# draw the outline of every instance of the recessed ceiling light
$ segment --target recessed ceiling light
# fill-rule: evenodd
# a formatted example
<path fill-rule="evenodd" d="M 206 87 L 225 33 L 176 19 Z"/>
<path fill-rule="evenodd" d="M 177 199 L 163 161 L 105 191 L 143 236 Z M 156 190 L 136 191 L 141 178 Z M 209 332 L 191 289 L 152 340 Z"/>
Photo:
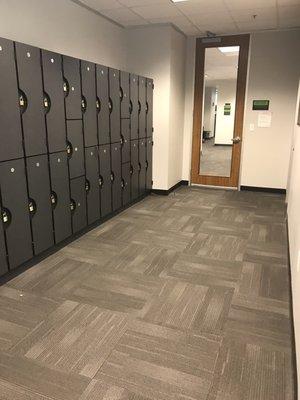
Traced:
<path fill-rule="evenodd" d="M 228 53 L 239 52 L 239 46 L 228 46 L 226 47 L 218 47 L 219 50 L 223 53 Z"/>

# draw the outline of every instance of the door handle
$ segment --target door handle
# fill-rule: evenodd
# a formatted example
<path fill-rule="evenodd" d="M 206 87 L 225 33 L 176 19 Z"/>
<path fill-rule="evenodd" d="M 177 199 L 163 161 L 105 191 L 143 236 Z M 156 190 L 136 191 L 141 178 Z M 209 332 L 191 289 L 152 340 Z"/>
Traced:
<path fill-rule="evenodd" d="M 241 142 L 241 137 L 238 136 L 233 138 L 230 140 L 234 143 L 232 144 L 237 144 Z"/>

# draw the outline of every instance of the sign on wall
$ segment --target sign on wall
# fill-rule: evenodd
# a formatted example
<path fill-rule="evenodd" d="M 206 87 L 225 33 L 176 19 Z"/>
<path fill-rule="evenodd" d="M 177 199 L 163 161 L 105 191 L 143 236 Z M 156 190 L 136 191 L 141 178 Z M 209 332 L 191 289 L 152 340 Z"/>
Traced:
<path fill-rule="evenodd" d="M 231 113 L 231 103 L 225 103 L 224 108 L 224 115 L 230 115 Z"/>
<path fill-rule="evenodd" d="M 270 101 L 268 100 L 253 100 L 253 106 L 252 110 L 259 110 L 268 111 L 269 109 L 269 105 Z"/>

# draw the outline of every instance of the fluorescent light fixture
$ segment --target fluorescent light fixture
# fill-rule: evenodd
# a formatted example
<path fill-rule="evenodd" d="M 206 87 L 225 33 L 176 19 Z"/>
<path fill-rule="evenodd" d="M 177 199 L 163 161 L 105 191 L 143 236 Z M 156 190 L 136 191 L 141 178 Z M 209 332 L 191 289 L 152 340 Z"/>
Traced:
<path fill-rule="evenodd" d="M 239 52 L 239 46 L 228 46 L 226 47 L 218 47 L 219 50 L 223 53 L 230 53 Z"/>
<path fill-rule="evenodd" d="M 181 2 L 187 1 L 188 0 L 170 0 L 174 3 Z"/>

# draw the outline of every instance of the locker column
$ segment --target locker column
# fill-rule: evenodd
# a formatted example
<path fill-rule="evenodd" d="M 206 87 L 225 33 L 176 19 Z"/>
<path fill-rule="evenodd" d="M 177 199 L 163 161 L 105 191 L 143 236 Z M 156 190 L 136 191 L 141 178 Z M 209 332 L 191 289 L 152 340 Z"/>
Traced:
<path fill-rule="evenodd" d="M 152 160 L 153 156 L 153 95 L 154 85 L 152 79 L 146 79 L 146 137 L 147 135 L 146 142 L 146 190 L 149 191 L 152 189 L 152 170 L 153 164 Z"/>
<path fill-rule="evenodd" d="M 1 199 L 1 193 L 0 196 L 0 213 L 1 211 L 0 218 L 0 277 L 8 271 L 7 257 L 6 250 L 6 246 L 4 233 L 3 224 L 5 221 L 6 216 L 5 215 L 3 210 L 2 212 Z"/>

